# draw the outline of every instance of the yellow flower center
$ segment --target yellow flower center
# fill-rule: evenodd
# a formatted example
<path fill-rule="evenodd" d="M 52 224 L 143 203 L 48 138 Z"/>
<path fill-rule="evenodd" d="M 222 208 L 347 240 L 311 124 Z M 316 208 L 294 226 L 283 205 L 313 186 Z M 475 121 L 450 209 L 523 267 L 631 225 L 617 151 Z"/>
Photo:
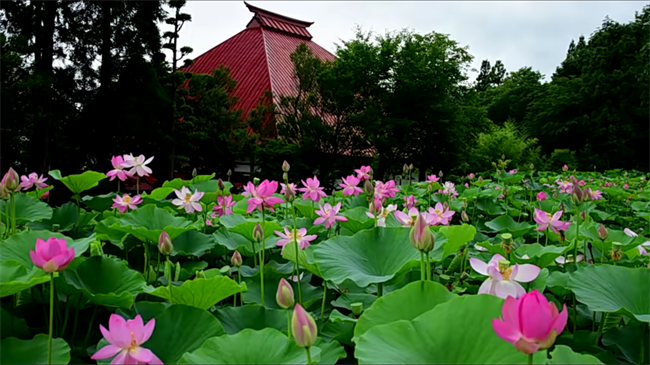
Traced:
<path fill-rule="evenodd" d="M 188 203 L 191 201 L 192 194 L 188 193 L 187 193 L 184 198 L 184 200 L 187 204 Z"/>
<path fill-rule="evenodd" d="M 131 336 L 131 343 L 129 347 L 129 351 L 133 351 L 138 346 L 136 341 L 135 336 L 133 332 L 130 332 Z"/>
<path fill-rule="evenodd" d="M 500 272 L 503 278 L 503 280 L 510 280 L 510 277 L 512 273 L 512 267 L 509 267 L 503 270 L 500 269 Z"/>
<path fill-rule="evenodd" d="M 131 202 L 132 198 L 130 196 L 126 196 L 123 200 L 123 203 L 128 204 Z"/>
<path fill-rule="evenodd" d="M 546 215 L 549 220 L 553 217 L 552 216 L 550 213 L 546 212 L 545 213 Z"/>

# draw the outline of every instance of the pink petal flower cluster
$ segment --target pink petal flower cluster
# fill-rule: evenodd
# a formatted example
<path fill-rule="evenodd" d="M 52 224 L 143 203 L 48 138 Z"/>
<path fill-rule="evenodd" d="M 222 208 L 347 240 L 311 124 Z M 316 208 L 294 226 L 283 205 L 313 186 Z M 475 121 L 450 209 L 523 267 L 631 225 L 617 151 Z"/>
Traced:
<path fill-rule="evenodd" d="M 59 272 L 65 270 L 66 266 L 75 258 L 75 251 L 73 247 L 69 248 L 68 249 L 66 240 L 62 238 L 58 239 L 54 237 L 50 237 L 45 241 L 39 237 L 36 242 L 35 251 L 30 249 L 30 257 L 34 265 L 38 267 L 47 273 Z"/>
<path fill-rule="evenodd" d="M 111 162 L 113 166 L 113 170 L 109 171 L 106 176 L 110 177 L 109 181 L 113 181 L 117 177 L 119 180 L 124 181 L 128 178 L 134 177 L 128 170 L 125 170 L 125 162 L 123 156 L 112 156 Z"/>
<path fill-rule="evenodd" d="M 350 175 L 346 178 L 342 178 L 343 183 L 338 185 L 343 188 L 344 188 L 342 192 L 343 196 L 357 196 L 361 193 L 363 193 L 363 190 L 357 186 L 361 180 L 353 175 Z"/>
<path fill-rule="evenodd" d="M 196 190 L 193 194 L 187 187 L 183 186 L 180 191 L 175 189 L 174 191 L 177 197 L 177 198 L 172 200 L 172 204 L 178 206 L 178 209 L 184 209 L 188 213 L 193 213 L 194 211 L 201 212 L 202 210 L 201 204 L 199 202 L 205 193 L 197 191 Z"/>
<path fill-rule="evenodd" d="M 111 314 L 109 321 L 109 330 L 100 325 L 100 331 L 109 344 L 96 352 L 91 358 L 93 360 L 101 360 L 116 356 L 110 364 L 163 364 L 161 360 L 150 350 L 140 346 L 150 339 L 155 327 L 155 319 L 151 319 L 145 326 L 140 315 L 131 320 L 126 320 L 118 314 Z"/>
<path fill-rule="evenodd" d="M 414 225 L 417 218 L 420 213 L 417 208 L 412 207 L 408 210 L 408 214 L 397 210 L 393 213 L 396 219 L 403 227 L 410 227 Z M 422 213 L 424 221 L 428 225 L 434 225 L 435 221 L 435 217 L 431 214 L 427 213 Z"/>
<path fill-rule="evenodd" d="M 600 190 L 591 191 L 593 190 L 590 188 L 585 188 L 585 192 L 590 199 L 593 200 L 599 200 L 603 198 L 602 193 Z"/>
<path fill-rule="evenodd" d="M 43 174 L 39 176 L 35 171 L 27 176 L 21 176 L 21 182 L 20 187 L 25 190 L 29 189 L 35 185 L 37 189 L 45 189 L 48 185 L 44 183 L 48 178 L 43 178 Z"/>
<path fill-rule="evenodd" d="M 403 207 L 404 207 L 410 210 L 410 209 L 415 207 L 418 201 L 413 194 L 408 196 L 409 197 L 405 196 L 403 198 L 405 202 L 403 205 Z"/>
<path fill-rule="evenodd" d="M 343 222 L 347 222 L 347 218 L 342 216 L 337 216 L 337 215 L 341 208 L 341 202 L 332 207 L 328 202 L 324 207 L 319 204 L 320 210 L 316 210 L 315 213 L 320 216 L 314 221 L 314 225 L 318 225 L 325 222 L 325 228 L 331 228 L 336 221 Z"/>
<path fill-rule="evenodd" d="M 154 158 L 153 156 L 147 159 L 142 154 L 136 157 L 131 154 L 128 155 L 123 155 L 124 163 L 122 164 L 122 168 L 130 168 L 129 173 L 130 175 L 134 176 L 136 175 L 140 177 L 149 176 L 153 171 L 147 166 Z"/>
<path fill-rule="evenodd" d="M 565 328 L 569 314 L 565 305 L 560 313 L 555 305 L 547 300 L 537 289 L 517 299 L 508 296 L 502 308 L 502 319 L 493 319 L 492 326 L 497 335 L 506 341 L 512 343 L 517 350 L 528 355 L 540 350 L 548 349 L 554 344 L 557 337 Z"/>
<path fill-rule="evenodd" d="M 381 200 L 388 198 L 394 198 L 399 190 L 396 186 L 395 180 L 391 180 L 385 183 L 378 181 L 375 182 L 375 187 L 374 198 Z"/>
<path fill-rule="evenodd" d="M 435 208 L 429 207 L 428 214 L 430 218 L 426 220 L 432 225 L 448 225 L 450 222 L 452 217 L 455 213 L 455 211 L 451 211 L 448 207 L 439 202 L 435 204 Z"/>
<path fill-rule="evenodd" d="M 453 198 L 457 196 L 458 196 L 458 194 L 453 183 L 448 181 L 443 184 L 443 189 L 442 193 L 447 195 Z"/>
<path fill-rule="evenodd" d="M 429 183 L 437 182 L 441 179 L 434 174 L 432 175 L 427 176 L 427 178 L 426 182 Z"/>
<path fill-rule="evenodd" d="M 560 188 L 560 193 L 564 193 L 571 194 L 573 190 L 573 183 L 570 182 L 565 180 L 563 181 L 558 179 L 556 182 Z"/>
<path fill-rule="evenodd" d="M 553 231 L 557 234 L 559 234 L 559 231 L 567 231 L 570 223 L 560 221 L 563 211 L 559 211 L 552 215 L 539 209 L 535 208 L 534 219 L 539 225 L 536 230 L 541 231 L 546 230 L 550 226 Z"/>
<path fill-rule="evenodd" d="M 369 175 L 371 171 L 371 167 L 369 166 L 361 166 L 361 168 L 359 169 L 355 169 L 356 174 L 357 172 L 357 177 L 360 181 L 364 181 L 370 179 L 370 175 Z"/>
<path fill-rule="evenodd" d="M 235 205 L 237 202 L 232 200 L 232 196 L 218 196 L 217 200 L 217 204 L 213 208 L 213 212 L 211 215 L 212 219 L 218 216 L 220 217 L 225 215 L 229 215 L 233 213 L 231 207 Z"/>
<path fill-rule="evenodd" d="M 303 201 L 309 199 L 315 202 L 321 201 L 319 200 L 327 196 L 323 191 L 324 187 L 320 187 L 320 183 L 316 176 L 313 178 L 307 178 L 307 181 L 301 180 L 302 184 L 303 184 L 304 188 L 298 188 L 297 190 L 304 193 L 302 197 Z"/>
<path fill-rule="evenodd" d="M 111 208 L 117 208 L 120 213 L 125 213 L 129 209 L 133 210 L 137 209 L 138 204 L 142 203 L 142 199 L 140 195 L 136 195 L 135 197 L 131 198 L 128 194 L 124 194 L 121 198 L 119 195 L 112 199 L 114 203 Z"/>
<path fill-rule="evenodd" d="M 526 264 L 510 266 L 509 261 L 499 254 L 495 254 L 490 261 L 486 263 L 476 258 L 470 258 L 470 266 L 477 272 L 482 275 L 489 276 L 479 288 L 478 294 L 490 294 L 505 299 L 509 296 L 516 298 L 523 296 L 527 292 L 519 282 L 530 282 L 536 279 L 542 269 L 532 264 Z"/>
<path fill-rule="evenodd" d="M 310 242 L 314 240 L 319 236 L 315 235 L 306 235 L 307 231 L 307 228 L 294 229 L 290 231 L 288 227 L 284 227 L 284 233 L 279 231 L 274 231 L 281 239 L 277 241 L 276 246 L 282 247 L 281 253 L 282 253 L 286 245 L 293 242 L 295 239 L 298 243 L 300 249 L 304 249 L 310 246 Z"/>
<path fill-rule="evenodd" d="M 272 212 L 274 212 L 273 207 L 277 204 L 285 203 L 283 199 L 271 196 L 277 191 L 278 183 L 279 182 L 275 181 L 264 180 L 259 186 L 250 193 L 250 197 L 247 201 L 248 204 L 247 213 L 251 213 L 253 210 L 257 209 L 261 211 L 266 207 Z M 249 187 L 254 184 L 250 183 Z"/>

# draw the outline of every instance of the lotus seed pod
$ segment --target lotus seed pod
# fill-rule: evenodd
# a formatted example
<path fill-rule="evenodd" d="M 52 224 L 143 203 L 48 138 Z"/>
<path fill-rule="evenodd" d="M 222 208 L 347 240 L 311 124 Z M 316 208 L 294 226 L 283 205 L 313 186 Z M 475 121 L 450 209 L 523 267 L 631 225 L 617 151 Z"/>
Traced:
<path fill-rule="evenodd" d="M 361 315 L 363 311 L 363 303 L 359 302 L 354 302 L 356 303 L 351 303 L 350 308 L 351 306 L 352 313 L 357 317 Z"/>

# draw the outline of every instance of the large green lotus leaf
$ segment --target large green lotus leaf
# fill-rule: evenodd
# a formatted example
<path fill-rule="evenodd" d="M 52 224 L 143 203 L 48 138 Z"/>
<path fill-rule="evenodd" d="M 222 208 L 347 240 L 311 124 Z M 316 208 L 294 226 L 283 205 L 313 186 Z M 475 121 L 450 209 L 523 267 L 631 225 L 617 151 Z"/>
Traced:
<path fill-rule="evenodd" d="M 15 202 L 16 225 L 22 225 L 28 222 L 32 222 L 52 218 L 53 210 L 45 203 L 34 197 L 23 194 L 17 194 L 14 196 Z M 9 201 L 0 200 L 0 217 L 2 223 L 7 224 L 6 208 Z"/>
<path fill-rule="evenodd" d="M 27 340 L 22 340 L 12 337 L 6 338 L 0 341 L 0 347 L 3 349 L 0 352 L 0 363 L 5 364 L 48 364 L 49 336 L 45 334 L 37 334 L 33 339 Z M 52 364 L 68 364 L 70 361 L 70 347 L 64 339 L 60 338 L 54 338 L 53 343 Z"/>
<path fill-rule="evenodd" d="M 316 246 L 310 246 L 305 249 L 301 250 L 298 246 L 298 263 L 301 267 L 318 276 L 323 277 L 321 272 L 318 264 L 314 258 L 314 250 Z M 287 244 L 282 252 L 282 257 L 292 262 L 296 262 L 296 258 L 295 251 L 296 251 L 295 242 Z"/>
<path fill-rule="evenodd" d="M 411 244 L 409 238 L 409 229 L 398 227 L 394 228 L 376 227 L 369 230 L 363 230 L 353 236 L 336 236 L 324 242 L 320 243 L 314 251 L 314 257 L 319 266 L 324 279 L 340 284 L 346 279 L 350 279 L 360 286 L 364 287 L 374 283 L 382 283 L 392 279 L 398 272 L 411 267 L 410 261 L 416 268 L 419 264 L 420 254 Z"/>
<path fill-rule="evenodd" d="M 90 189 L 98 185 L 99 181 L 100 181 L 106 178 L 105 174 L 93 171 L 85 171 L 84 173 L 80 174 L 69 175 L 63 178 L 59 170 L 53 170 L 49 172 L 50 176 L 57 180 L 62 182 L 73 194 L 78 195 L 82 192 Z"/>
<path fill-rule="evenodd" d="M 233 335 L 245 329 L 260 330 L 267 328 L 273 328 L 279 331 L 287 331 L 288 320 L 287 319 L 287 314 L 291 315 L 292 311 L 265 308 L 259 305 L 250 304 L 244 306 L 234 307 L 230 306 L 216 311 L 214 314 L 223 326 L 227 334 Z"/>
<path fill-rule="evenodd" d="M 0 262 L 13 260 L 22 263 L 29 271 L 34 265 L 29 255 L 30 250 L 35 250 L 36 241 L 40 238 L 46 240 L 51 237 L 59 238 L 65 238 L 68 246 L 75 249 L 75 256 L 78 257 L 84 253 L 88 249 L 89 245 L 95 238 L 94 234 L 85 238 L 74 240 L 58 232 L 42 231 L 23 231 L 3 241 L 0 241 Z"/>
<path fill-rule="evenodd" d="M 159 208 L 153 205 L 145 205 L 123 216 L 118 223 L 112 224 L 109 228 L 132 234 L 142 241 L 157 242 L 162 231 L 165 230 L 173 240 L 181 234 L 196 228 L 190 226 L 191 222 L 184 218 L 175 216 L 163 208 Z"/>
<path fill-rule="evenodd" d="M 258 223 L 259 222 L 255 222 L 247 221 L 237 225 L 234 227 L 229 229 L 229 231 L 240 235 L 251 241 L 254 241 L 252 234 L 253 230 Z M 283 229 L 278 223 L 271 221 L 267 221 L 262 225 L 263 227 L 265 240 L 271 237 L 277 237 L 277 235 L 273 232 L 278 231 L 283 231 Z"/>
<path fill-rule="evenodd" d="M 438 283 L 430 281 L 417 281 L 409 284 L 402 288 L 389 293 L 375 301 L 373 305 L 362 314 L 355 328 L 353 341 L 357 342 L 362 335 L 372 328 L 381 325 L 390 323 L 401 320 L 411 320 L 432 309 L 438 305 L 452 299 L 457 296 L 451 293 L 446 287 Z"/>
<path fill-rule="evenodd" d="M 154 189 L 150 194 L 146 195 L 143 194 L 143 197 L 145 197 L 156 200 L 159 199 L 165 199 L 175 190 L 172 188 L 166 187 L 162 187 L 160 188 Z"/>
<path fill-rule="evenodd" d="M 74 270 L 66 270 L 64 273 L 66 280 L 69 284 L 82 291 L 89 299 L 93 303 L 110 307 L 130 308 L 138 294 L 143 292 L 145 282 L 141 274 L 134 270 L 129 269 L 125 263 L 118 259 L 100 256 L 93 256 L 83 262 Z"/>
<path fill-rule="evenodd" d="M 460 247 L 473 240 L 476 233 L 476 228 L 470 225 L 464 224 L 463 225 L 447 226 L 441 227 L 439 233 L 435 234 L 436 240 L 436 248 L 431 254 L 431 259 L 441 262 L 450 255 L 459 252 Z M 444 239 L 439 236 L 444 236 Z"/>
<path fill-rule="evenodd" d="M 227 229 L 233 228 L 240 224 L 244 223 L 248 221 L 254 222 L 257 220 L 252 219 L 248 219 L 242 215 L 240 214 L 229 214 L 231 215 L 226 215 L 219 218 L 220 223 L 226 227 Z"/>
<path fill-rule="evenodd" d="M 546 364 L 569 365 L 579 365 L 604 364 L 595 357 L 591 355 L 577 353 L 573 351 L 570 347 L 561 345 L 556 345 L 551 353 L 551 359 L 546 359 Z"/>
<path fill-rule="evenodd" d="M 117 194 L 113 192 L 112 193 L 95 196 L 84 196 L 81 201 L 88 207 L 93 210 L 100 212 L 110 209 L 114 203 L 113 199 L 115 198 Z"/>
<path fill-rule="evenodd" d="M 644 337 L 647 332 L 646 325 L 641 323 L 637 325 L 628 325 L 620 327 L 616 327 L 611 329 L 604 334 L 602 341 L 605 346 L 617 346 L 625 356 L 630 363 L 635 364 L 643 363 L 643 359 L 639 358 L 642 353 L 645 356 L 650 353 L 650 344 L 647 340 L 647 337 Z"/>
<path fill-rule="evenodd" d="M 178 364 L 307 364 L 306 350 L 297 346 L 295 342 L 274 328 L 267 328 L 259 331 L 245 329 L 236 334 L 210 338 L 196 351 L 183 355 Z M 312 358 L 316 355 L 320 355 L 320 348 L 312 347 Z M 250 348 L 254 343 L 254 351 Z"/>
<path fill-rule="evenodd" d="M 254 251 L 253 242 L 240 234 L 228 231 L 225 227 L 222 227 L 213 233 L 213 237 L 216 243 L 227 248 L 232 251 L 236 250 L 240 252 L 240 254 L 247 257 L 249 256 L 253 256 L 255 252 L 259 252 L 261 245 L 255 244 L 256 247 Z M 268 249 L 275 247 L 279 237 L 274 235 L 270 237 L 265 238 L 264 243 L 265 248 Z"/>
<path fill-rule="evenodd" d="M 208 279 L 202 278 L 186 281 L 180 286 L 172 286 L 172 304 L 182 304 L 206 310 L 210 308 L 222 300 L 235 294 L 246 290 L 246 284 L 239 284 L 230 278 L 222 276 L 219 276 Z M 167 300 L 170 298 L 169 291 L 167 286 L 162 286 L 155 289 L 148 285 L 145 289 L 147 293 Z"/>
<path fill-rule="evenodd" d="M 530 224 L 526 222 L 517 223 L 513 218 L 508 215 L 502 215 L 484 224 L 488 227 L 493 231 L 503 233 L 511 233 L 515 239 L 516 238 L 521 237 L 530 232 L 535 228 L 535 225 Z"/>
<path fill-rule="evenodd" d="M 29 270 L 21 263 L 17 261 L 2 261 L 0 264 L 0 298 L 15 294 L 23 290 L 28 289 L 33 286 L 50 281 L 50 276 L 37 267 L 33 266 Z"/>
<path fill-rule="evenodd" d="M 200 257 L 207 251 L 211 250 L 216 244 L 213 236 L 205 234 L 201 232 L 192 230 L 193 231 L 188 231 L 181 234 L 173 240 L 174 250 L 173 248 L 172 256 L 180 255 L 181 256 L 195 256 Z"/>
<path fill-rule="evenodd" d="M 339 359 L 344 359 L 347 355 L 346 351 L 340 343 L 334 340 L 329 342 L 326 341 L 319 337 L 313 346 L 320 348 L 321 352 L 319 361 L 315 361 L 312 355 L 312 360 L 314 360 L 314 363 L 324 365 L 333 365 L 338 363 Z"/>
<path fill-rule="evenodd" d="M 362 303 L 364 311 L 369 309 L 372 305 L 378 298 L 374 295 L 365 293 L 344 293 L 334 301 L 330 301 L 332 306 L 340 308 L 344 308 L 351 311 L 352 309 L 351 304 L 356 303 Z"/>
<path fill-rule="evenodd" d="M 43 220 L 39 222 L 33 222 L 28 224 L 29 227 L 34 230 L 52 230 L 54 224 L 58 224 L 60 233 L 61 232 L 72 230 L 79 220 L 79 215 L 77 205 L 72 202 L 68 202 L 59 207 L 54 209 L 51 218 Z"/>
<path fill-rule="evenodd" d="M 578 301 L 587 305 L 591 311 L 606 312 L 618 312 L 633 317 L 642 322 L 650 322 L 650 275 L 650 271 L 646 269 L 636 269 L 619 266 L 607 265 L 582 267 L 570 276 L 569 286 L 576 296 Z"/>
<path fill-rule="evenodd" d="M 369 229 L 374 227 L 374 219 L 370 219 L 367 215 L 368 209 L 367 207 L 357 207 L 352 209 L 346 210 L 340 214 L 348 218 L 348 222 L 341 222 L 341 227 L 345 228 L 349 230 L 353 233 L 356 233 L 364 229 Z"/>
<path fill-rule="evenodd" d="M 551 264 L 558 257 L 568 253 L 573 255 L 574 248 L 574 244 L 567 246 L 543 246 L 537 243 L 525 244 L 515 250 L 516 262 L 519 263 L 526 263 L 533 264 L 541 268 L 543 268 Z M 528 259 L 521 258 L 525 255 L 527 255 Z"/>
<path fill-rule="evenodd" d="M 494 203 L 491 198 L 481 198 L 477 200 L 476 205 L 477 208 L 491 215 L 500 215 L 505 213 L 505 211 L 500 204 Z"/>
<path fill-rule="evenodd" d="M 287 279 L 287 275 L 271 265 L 265 265 L 264 270 L 264 293 L 265 307 L 276 309 L 280 309 L 276 301 L 276 294 L 278 285 L 281 278 Z M 307 308 L 317 301 L 322 300 L 322 288 L 311 285 L 307 274 L 301 280 L 300 286 L 302 294 L 302 303 L 303 307 Z M 259 270 L 254 275 L 244 279 L 248 289 L 243 295 L 244 303 L 254 302 L 261 305 L 261 290 Z M 287 280 L 292 287 L 297 302 L 298 298 L 298 283 L 291 280 Z"/>
<path fill-rule="evenodd" d="M 98 239 L 108 241 L 121 249 L 124 249 L 124 242 L 129 235 L 129 233 L 119 230 L 111 228 L 110 227 L 115 224 L 119 225 L 119 218 L 112 216 L 110 216 L 98 222 L 98 223 L 95 227 L 94 231 Z"/>
<path fill-rule="evenodd" d="M 355 351 L 355 356 L 361 364 L 524 364 L 527 360 L 527 356 L 519 352 L 509 343 L 498 337 L 492 328 L 491 321 L 501 316 L 501 310 L 504 300 L 493 296 L 485 295 L 457 297 L 439 305 L 411 321 L 401 320 L 372 328 L 359 338 Z"/>
<path fill-rule="evenodd" d="M 139 314 L 145 323 L 151 319 L 156 317 L 165 311 L 169 306 L 167 303 L 159 302 L 140 301 L 134 303 L 133 307 L 129 309 L 121 308 L 116 309 L 116 313 L 126 319 L 133 319 Z"/>

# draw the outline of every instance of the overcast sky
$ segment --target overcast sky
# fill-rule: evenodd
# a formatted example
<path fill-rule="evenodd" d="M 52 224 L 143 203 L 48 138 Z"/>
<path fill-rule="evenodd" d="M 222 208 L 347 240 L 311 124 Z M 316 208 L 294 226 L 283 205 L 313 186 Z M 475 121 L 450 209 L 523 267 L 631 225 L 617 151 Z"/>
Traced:
<path fill-rule="evenodd" d="M 325 1 L 249 1 L 253 5 L 277 13 L 301 20 L 315 22 L 309 29 L 315 42 L 334 53 L 336 48 L 335 43 L 353 38 L 355 25 L 359 25 L 365 30 L 373 30 L 379 32 L 409 28 L 418 33 L 427 33 L 434 31 L 446 34 L 463 46 L 469 46 L 469 53 L 474 56 L 472 67 L 479 69 L 482 60 L 487 59 L 492 63 L 501 59 L 508 71 L 514 71 L 522 67 L 529 66 L 545 75 L 547 81 L 559 64 L 564 60 L 569 43 L 583 35 L 587 38 L 601 25 L 606 16 L 618 22 L 625 23 L 633 20 L 635 11 L 640 11 L 648 1 L 530 1 L 526 2 L 508 1 L 497 2 L 481 1 L 430 2 L 422 1 L 358 1 L 333 2 Z M 192 22 L 185 24 L 180 35 L 180 46 L 191 46 L 194 50 L 190 57 L 196 57 L 243 30 L 253 15 L 246 7 L 243 1 L 188 1 L 184 11 L 192 15 Z M 470 73 L 470 78 L 474 79 L 478 73 Z"/>

